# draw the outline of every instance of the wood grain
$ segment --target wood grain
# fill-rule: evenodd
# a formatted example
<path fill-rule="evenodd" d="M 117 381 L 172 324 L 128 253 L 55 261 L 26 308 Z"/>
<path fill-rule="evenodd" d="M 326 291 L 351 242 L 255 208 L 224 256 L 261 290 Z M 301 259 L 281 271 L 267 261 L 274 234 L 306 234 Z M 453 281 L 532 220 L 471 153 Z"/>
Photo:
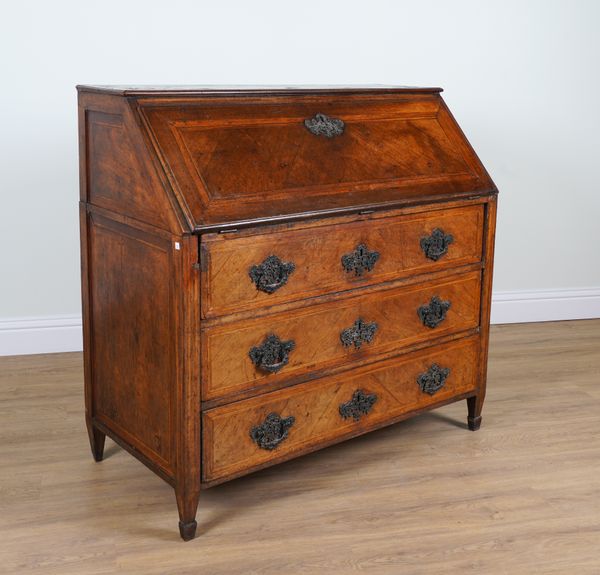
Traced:
<path fill-rule="evenodd" d="M 178 431 L 172 439 L 176 445 L 177 454 L 175 492 L 180 519 L 179 526 L 181 537 L 186 541 L 194 537 L 197 525 L 195 518 L 200 494 L 201 473 L 200 469 L 201 453 L 201 423 L 198 415 L 200 408 L 200 391 L 198 383 L 200 377 L 199 354 L 199 333 L 200 299 L 199 278 L 194 266 L 198 259 L 198 243 L 193 236 L 184 236 L 181 243 L 182 258 L 175 261 L 175 270 L 180 279 L 181 291 L 179 295 L 181 303 L 175 316 L 182 327 L 176 333 L 179 358 L 177 365 L 176 416 L 176 426 Z"/>
<path fill-rule="evenodd" d="M 143 469 L 137 461 L 107 439 L 106 461 L 98 464 L 91 459 L 81 410 L 83 373 L 81 353 L 0 358 L 0 573 L 31 575 L 192 575 L 200 572 L 215 575 L 279 575 L 283 572 L 308 575 L 362 573 L 373 575 L 432 575 L 476 572 L 491 575 L 596 575 L 600 570 L 600 320 L 492 327 L 484 426 L 476 434 L 465 431 L 465 404 L 460 402 L 203 492 L 198 519 L 202 536 L 185 546 L 179 542 L 171 487 Z"/>
<path fill-rule="evenodd" d="M 174 256 L 171 242 L 95 215 L 88 220 L 88 260 L 91 271 L 89 278 L 89 312 L 88 323 L 90 340 L 91 384 L 88 413 L 94 423 L 98 421 L 151 460 L 167 475 L 174 475 L 175 454 L 172 439 L 175 433 L 177 348 L 174 336 L 176 332 L 176 293 L 173 287 Z"/>
<path fill-rule="evenodd" d="M 322 294 L 353 289 L 422 273 L 428 273 L 479 262 L 482 252 L 483 204 L 465 207 L 384 218 L 375 221 L 361 220 L 332 226 L 327 220 L 321 220 L 317 228 L 310 222 L 297 224 L 280 231 L 260 228 L 253 235 L 221 234 L 207 234 L 202 237 L 202 263 L 206 270 L 202 275 L 202 288 L 206 296 L 202 301 L 203 316 L 208 317 L 278 304 Z M 249 268 L 262 263 L 269 255 L 277 255 L 282 261 L 294 263 L 295 267 L 286 284 L 271 294 L 258 290 L 249 277 Z M 372 270 L 359 275 L 344 270 L 341 261 L 343 256 L 354 251 L 360 243 L 380 255 Z M 436 261 L 427 258 L 420 246 L 421 239 L 430 235 L 437 228 L 454 237 L 447 253 Z"/>
<path fill-rule="evenodd" d="M 446 109 L 438 93 L 388 95 L 384 98 L 361 94 L 342 96 L 303 93 L 287 99 L 277 95 L 210 95 L 187 98 L 183 92 L 178 100 L 140 97 L 137 105 L 166 172 L 172 175 L 172 184 L 197 231 L 226 223 L 276 219 L 314 209 L 331 212 L 374 204 L 399 205 L 425 199 L 463 197 L 475 193 L 495 193 L 494 185 Z M 315 137 L 304 127 L 304 121 L 319 113 L 343 120 L 347 126 L 342 134 L 334 138 Z"/>
<path fill-rule="evenodd" d="M 270 392 L 325 377 L 341 377 L 341 370 L 365 369 L 369 363 L 419 351 L 419 345 L 459 345 L 458 338 L 471 338 L 484 353 L 470 356 L 469 373 L 478 374 L 467 392 L 459 386 L 447 401 L 469 398 L 469 426 L 478 428 L 483 400 L 491 276 L 496 188 L 436 90 L 400 89 L 334 91 L 146 90 L 79 87 L 82 276 L 85 358 L 86 421 L 93 459 L 102 461 L 107 435 L 174 487 L 180 518 L 180 534 L 186 541 L 194 537 L 199 490 L 225 478 L 222 472 L 201 486 L 201 412 L 250 398 L 252 394 Z M 276 297 L 259 298 L 248 272 L 276 249 L 295 265 L 293 276 Z M 286 365 L 280 375 L 263 378 L 249 361 L 248 352 L 274 333 L 298 345 L 290 363 L 271 354 L 261 369 Z M 417 322 L 417 311 L 435 296 L 451 301 L 447 319 L 432 331 Z M 375 268 L 357 277 L 341 263 L 359 248 L 380 254 Z M 375 338 L 358 351 L 340 335 L 359 321 L 379 327 Z M 346 127 L 332 138 L 312 134 L 305 120 L 326 112 Z M 422 242 L 438 227 L 455 240 L 438 261 L 428 258 Z M 337 439 L 313 437 L 322 446 Z M 282 286 L 282 279 L 271 276 L 267 283 Z M 207 436 L 205 446 L 212 450 L 214 436 Z M 392 420 L 406 414 L 393 408 Z M 229 470 L 228 478 L 248 469 Z M 260 284 L 255 267 L 251 279 Z"/>
<path fill-rule="evenodd" d="M 203 481 L 211 482 L 247 473 L 258 467 L 288 459 L 292 456 L 317 449 L 326 443 L 333 443 L 392 422 L 398 418 L 473 391 L 478 387 L 477 371 L 479 348 L 478 337 L 430 349 L 345 372 L 337 376 L 321 379 L 203 412 Z M 273 450 L 260 449 L 250 438 L 250 429 L 261 424 L 270 413 L 277 413 L 282 419 L 292 416 L 295 420 L 287 438 Z M 340 405 L 351 400 L 357 389 L 377 397 L 370 411 L 357 419 L 341 417 L 339 410 Z M 422 392 L 417 382 L 419 376 L 427 371 L 434 364 L 450 370 L 444 386 L 433 395 Z"/>
<path fill-rule="evenodd" d="M 290 377 L 307 377 L 310 372 L 343 364 L 349 367 L 355 362 L 400 350 L 405 346 L 476 328 L 479 324 L 480 272 L 477 271 L 406 287 L 393 288 L 356 296 L 350 292 L 347 298 L 320 305 L 313 305 L 294 312 L 286 312 L 202 330 L 202 346 L 203 399 L 207 400 L 248 389 L 277 383 L 283 383 Z M 274 334 L 284 341 L 294 341 L 294 349 L 289 352 L 289 363 L 276 373 L 270 373 L 253 364 L 249 356 L 250 349 L 261 345 L 269 334 Z M 424 326 L 417 313 L 418 307 L 428 304 L 434 295 L 452 303 L 445 318 L 435 329 Z M 370 344 L 364 342 L 359 349 L 352 345 L 345 348 L 339 335 L 345 330 L 352 327 L 359 318 L 368 323 L 377 323 L 377 329 Z"/>
<path fill-rule="evenodd" d="M 147 223 L 159 229 L 182 232 L 184 224 L 178 206 L 169 191 L 164 189 L 163 180 L 155 158 L 150 154 L 144 135 L 137 126 L 133 111 L 126 100 L 105 94 L 79 93 L 80 200 Z"/>
<path fill-rule="evenodd" d="M 482 283 L 480 324 L 481 352 L 479 358 L 479 378 L 480 384 L 477 396 L 467 400 L 468 406 L 468 425 L 471 430 L 479 429 L 482 419 L 481 413 L 486 393 L 487 383 L 490 320 L 492 300 L 493 267 L 494 261 L 495 240 L 497 205 L 497 198 L 493 197 L 486 205 L 483 266 L 484 270 Z"/>

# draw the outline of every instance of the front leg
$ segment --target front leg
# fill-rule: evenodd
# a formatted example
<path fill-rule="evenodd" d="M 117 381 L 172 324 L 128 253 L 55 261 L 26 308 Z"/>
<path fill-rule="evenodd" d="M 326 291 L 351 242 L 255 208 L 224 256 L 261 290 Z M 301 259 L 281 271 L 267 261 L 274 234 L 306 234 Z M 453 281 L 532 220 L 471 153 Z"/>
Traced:
<path fill-rule="evenodd" d="M 195 537 L 197 525 L 196 516 L 199 499 L 199 489 L 194 489 L 176 488 L 176 496 L 179 514 L 179 529 L 181 537 L 184 541 L 189 541 Z"/>
<path fill-rule="evenodd" d="M 482 419 L 481 414 L 482 409 L 485 395 L 481 392 L 479 395 L 467 398 L 468 412 L 468 427 L 471 431 L 475 431 L 480 428 Z"/>

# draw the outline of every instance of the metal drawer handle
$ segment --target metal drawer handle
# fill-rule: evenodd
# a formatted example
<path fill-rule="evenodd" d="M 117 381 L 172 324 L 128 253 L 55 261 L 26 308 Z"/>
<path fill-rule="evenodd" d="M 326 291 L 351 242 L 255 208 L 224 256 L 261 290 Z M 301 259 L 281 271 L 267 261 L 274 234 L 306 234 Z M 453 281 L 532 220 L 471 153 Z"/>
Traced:
<path fill-rule="evenodd" d="M 451 302 L 441 300 L 437 295 L 431 298 L 430 303 L 419 307 L 417 311 L 418 315 L 424 326 L 431 328 L 434 328 L 442 322 L 446 317 L 447 312 L 451 306 Z"/>
<path fill-rule="evenodd" d="M 322 113 L 317 113 L 314 117 L 304 120 L 304 124 L 308 131 L 317 136 L 322 136 L 328 138 L 332 138 L 343 134 L 345 127 L 343 120 L 330 117 Z"/>
<path fill-rule="evenodd" d="M 252 427 L 250 431 L 250 436 L 255 443 L 262 449 L 269 450 L 273 450 L 284 440 L 288 437 L 288 431 L 295 422 L 295 416 L 290 416 L 282 419 L 277 413 L 271 412 L 265 419 L 262 424 Z"/>
<path fill-rule="evenodd" d="M 420 242 L 420 246 L 426 257 L 434 261 L 438 260 L 448 252 L 448 247 L 454 240 L 453 236 L 445 233 L 442 229 L 437 228 L 432 231 L 431 235 L 421 238 Z"/>
<path fill-rule="evenodd" d="M 419 375 L 417 379 L 417 382 L 422 392 L 430 395 L 434 395 L 438 391 L 445 385 L 446 380 L 450 373 L 450 368 L 441 368 L 438 364 L 433 363 L 426 372 Z"/>
<path fill-rule="evenodd" d="M 368 414 L 377 400 L 378 399 L 376 394 L 369 394 L 358 388 L 354 393 L 352 398 L 350 401 L 340 404 L 339 408 L 339 412 L 342 418 L 347 419 L 351 417 L 356 421 L 359 421 L 362 416 Z"/>
<path fill-rule="evenodd" d="M 362 343 L 371 343 L 378 328 L 378 324 L 375 322 L 365 322 L 362 318 L 358 318 L 351 327 L 344 329 L 340 334 L 340 339 L 344 347 L 349 347 L 353 344 L 356 349 L 360 349 Z"/>
<path fill-rule="evenodd" d="M 258 290 L 271 294 L 287 283 L 289 276 L 295 269 L 295 264 L 291 262 L 283 262 L 280 258 L 275 255 L 269 255 L 262 263 L 251 267 L 248 272 L 251 279 L 255 284 Z"/>
<path fill-rule="evenodd" d="M 249 350 L 248 354 L 254 365 L 261 369 L 270 373 L 275 373 L 288 364 L 289 358 L 289 353 L 295 348 L 295 343 L 293 340 L 283 341 L 275 334 L 270 334 L 265 339 L 261 345 L 253 347 Z"/>
<path fill-rule="evenodd" d="M 359 244 L 353 252 L 344 255 L 341 259 L 342 266 L 346 272 L 350 272 L 354 271 L 355 276 L 362 276 L 365 271 L 372 271 L 381 254 L 376 251 L 370 251 L 365 244 Z"/>

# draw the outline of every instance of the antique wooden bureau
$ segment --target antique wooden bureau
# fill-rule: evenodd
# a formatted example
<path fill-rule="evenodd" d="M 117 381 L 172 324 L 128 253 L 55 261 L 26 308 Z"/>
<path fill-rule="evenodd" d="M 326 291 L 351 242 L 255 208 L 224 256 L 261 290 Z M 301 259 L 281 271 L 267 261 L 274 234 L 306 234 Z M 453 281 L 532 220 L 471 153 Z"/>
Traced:
<path fill-rule="evenodd" d="M 181 537 L 194 538 L 200 490 L 460 399 L 467 399 L 469 429 L 479 428 L 485 388 L 497 190 L 442 99 L 438 88 L 265 88 L 247 89 L 79 86 L 82 288 L 83 296 L 86 420 L 93 456 L 100 462 L 107 434 L 175 488 Z"/>

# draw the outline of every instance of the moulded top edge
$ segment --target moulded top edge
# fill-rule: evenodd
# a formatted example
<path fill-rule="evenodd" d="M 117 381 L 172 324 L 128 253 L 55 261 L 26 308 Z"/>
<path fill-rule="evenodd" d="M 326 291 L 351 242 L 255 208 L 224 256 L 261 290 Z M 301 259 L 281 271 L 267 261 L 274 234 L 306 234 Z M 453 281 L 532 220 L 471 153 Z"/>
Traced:
<path fill-rule="evenodd" d="M 118 85 L 76 85 L 78 92 L 95 92 L 126 96 L 168 96 L 195 95 L 214 95 L 218 94 L 237 95 L 262 95 L 339 93 L 344 94 L 371 93 L 438 93 L 444 90 L 439 87 L 420 87 L 381 85 L 375 84 L 371 85 L 315 85 L 287 86 L 217 85 L 177 86 L 159 85 L 140 85 L 136 86 Z"/>

